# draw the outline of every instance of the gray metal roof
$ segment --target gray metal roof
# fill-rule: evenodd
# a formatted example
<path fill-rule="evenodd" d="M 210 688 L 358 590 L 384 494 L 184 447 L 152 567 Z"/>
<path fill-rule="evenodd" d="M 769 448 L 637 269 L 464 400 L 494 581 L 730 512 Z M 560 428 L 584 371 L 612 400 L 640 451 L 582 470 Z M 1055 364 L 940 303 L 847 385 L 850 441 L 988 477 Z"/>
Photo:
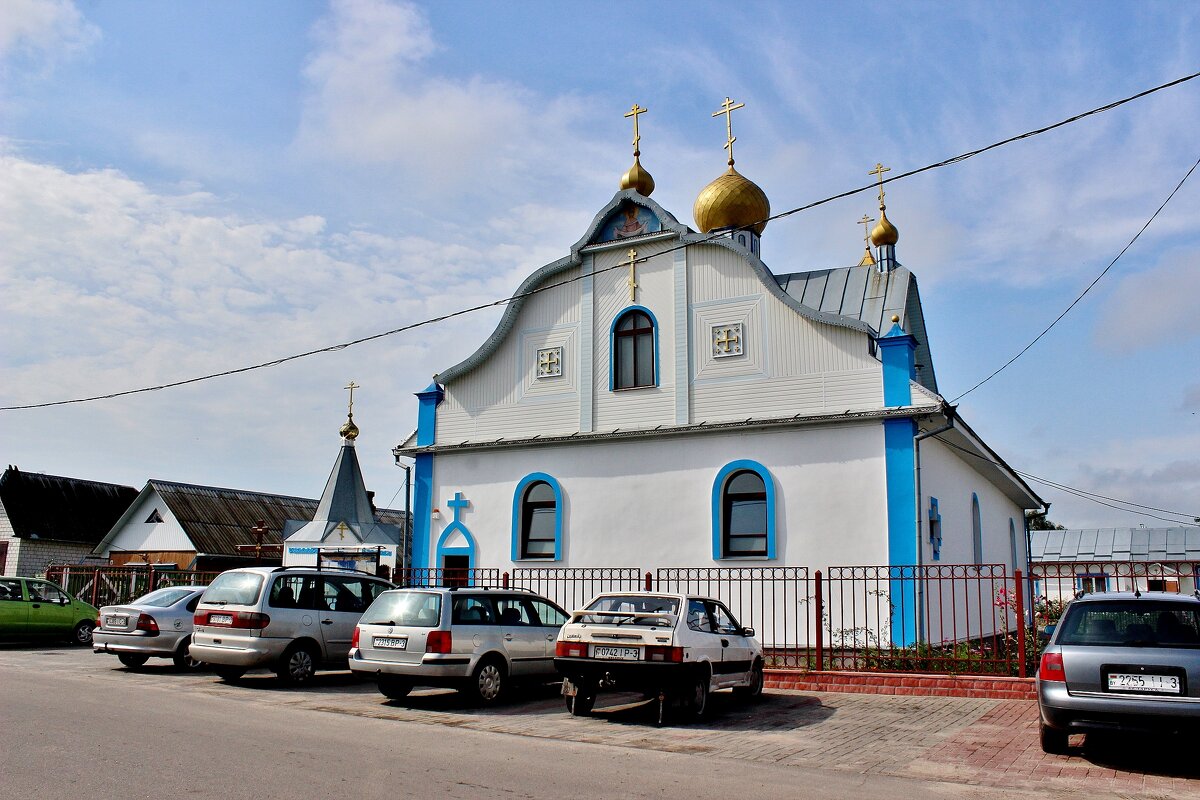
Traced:
<path fill-rule="evenodd" d="M 880 336 L 891 328 L 890 316 L 897 315 L 904 330 L 915 338 L 917 345 L 915 356 L 917 382 L 937 393 L 936 379 L 915 276 L 906 267 L 898 266 L 888 272 L 881 272 L 876 265 L 849 267 L 776 275 L 779 284 L 789 296 L 812 309 L 865 322 Z"/>
<path fill-rule="evenodd" d="M 1032 562 L 1082 561 L 1086 562 L 1107 561 L 1200 561 L 1200 527 L 1146 528 L 1125 528 L 1030 531 L 1030 556 Z"/>

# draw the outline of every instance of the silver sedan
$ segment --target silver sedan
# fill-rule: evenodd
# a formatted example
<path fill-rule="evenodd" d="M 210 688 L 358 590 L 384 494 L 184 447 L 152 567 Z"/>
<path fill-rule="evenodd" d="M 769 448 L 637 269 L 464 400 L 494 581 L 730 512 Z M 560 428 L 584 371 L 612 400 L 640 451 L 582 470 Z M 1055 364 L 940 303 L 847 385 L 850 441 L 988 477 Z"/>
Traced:
<path fill-rule="evenodd" d="M 193 614 L 206 587 L 193 585 L 157 589 L 127 604 L 102 607 L 99 611 L 98 623 L 93 633 L 93 648 L 96 653 L 116 654 L 122 664 L 132 669 L 143 666 L 150 657 L 172 658 L 177 667 L 184 669 L 199 669 L 204 665 L 189 655 L 189 646 L 193 629 Z"/>

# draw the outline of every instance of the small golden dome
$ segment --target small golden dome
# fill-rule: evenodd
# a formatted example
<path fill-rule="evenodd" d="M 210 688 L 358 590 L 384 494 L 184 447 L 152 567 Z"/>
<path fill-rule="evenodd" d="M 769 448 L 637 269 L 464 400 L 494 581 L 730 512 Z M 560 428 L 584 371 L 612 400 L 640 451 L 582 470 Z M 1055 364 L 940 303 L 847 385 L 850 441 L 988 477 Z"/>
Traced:
<path fill-rule="evenodd" d="M 760 235 L 765 228 L 770 209 L 768 198 L 760 187 L 740 174 L 731 165 L 725 173 L 709 184 L 701 191 L 695 202 L 693 211 L 695 220 L 700 231 L 705 234 L 716 229 L 746 227 Z"/>
<path fill-rule="evenodd" d="M 871 232 L 870 237 L 871 241 L 875 246 L 894 245 L 898 242 L 899 234 L 898 229 L 887 219 L 885 209 L 881 206 L 881 216 L 878 223 Z"/>
<path fill-rule="evenodd" d="M 341 426 L 339 433 L 344 439 L 352 441 L 358 437 L 359 433 L 359 429 L 353 421 L 352 415 L 348 415 L 347 421 Z"/>
<path fill-rule="evenodd" d="M 622 176 L 620 186 L 621 190 L 633 189 L 643 196 L 648 198 L 655 188 L 655 182 L 649 172 L 642 167 L 639 156 L 635 154 L 634 162 L 630 169 Z"/>

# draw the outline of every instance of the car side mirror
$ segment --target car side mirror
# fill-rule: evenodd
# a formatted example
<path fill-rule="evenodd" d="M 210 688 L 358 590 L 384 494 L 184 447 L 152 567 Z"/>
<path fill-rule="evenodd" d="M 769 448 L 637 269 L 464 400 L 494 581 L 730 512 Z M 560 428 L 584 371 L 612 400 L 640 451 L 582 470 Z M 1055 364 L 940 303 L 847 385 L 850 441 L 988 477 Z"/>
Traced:
<path fill-rule="evenodd" d="M 56 602 L 61 605 L 68 605 L 71 601 L 67 598 L 61 598 L 56 601 Z"/>
<path fill-rule="evenodd" d="M 744 627 L 741 631 L 741 635 L 745 637 L 753 637 L 757 634 L 753 627 Z"/>

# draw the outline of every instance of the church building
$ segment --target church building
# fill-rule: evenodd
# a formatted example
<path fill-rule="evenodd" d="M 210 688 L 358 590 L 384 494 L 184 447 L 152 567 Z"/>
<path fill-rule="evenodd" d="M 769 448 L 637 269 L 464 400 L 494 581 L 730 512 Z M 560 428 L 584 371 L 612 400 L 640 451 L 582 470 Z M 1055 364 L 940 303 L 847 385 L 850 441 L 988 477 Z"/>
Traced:
<path fill-rule="evenodd" d="M 769 268 L 762 247 L 771 208 L 764 190 L 734 169 L 731 112 L 742 106 L 727 99 L 717 114 L 727 122 L 727 169 L 700 192 L 693 207 L 694 230 L 651 199 L 655 182 L 640 162 L 638 116 L 646 110 L 634 104 L 634 161 L 616 191 L 565 256 L 537 270 L 523 282 L 492 335 L 467 359 L 444 370 L 418 396 L 418 429 L 395 452 L 415 459 L 412 566 L 419 568 L 622 567 L 714 567 L 960 564 L 1027 564 L 1024 512 L 1045 504 L 939 394 L 916 278 L 895 256 L 899 232 L 885 214 L 882 165 L 878 165 L 880 215 L 858 267 L 796 272 L 804 254 L 776 253 Z"/>

